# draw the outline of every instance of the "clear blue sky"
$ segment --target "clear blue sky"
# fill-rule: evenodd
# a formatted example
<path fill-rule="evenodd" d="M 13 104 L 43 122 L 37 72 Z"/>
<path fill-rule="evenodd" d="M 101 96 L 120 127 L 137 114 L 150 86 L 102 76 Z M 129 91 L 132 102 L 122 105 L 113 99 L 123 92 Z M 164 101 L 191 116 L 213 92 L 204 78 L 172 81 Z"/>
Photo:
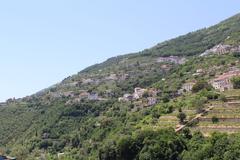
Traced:
<path fill-rule="evenodd" d="M 0 71 L 1 75 L 0 80 L 0 102 L 11 97 L 20 97 L 32 94 L 39 90 L 47 87 L 60 81 L 64 78 L 77 72 L 90 65 L 103 61 L 107 58 L 121 54 L 138 51 L 152 46 L 161 41 L 175 37 L 200 28 L 212 25 L 239 12 L 240 12 L 240 1 L 234 0 L 140 0 L 58 0 L 6 0 L 0 2 L 0 18 L 1 22 L 0 29 Z"/>

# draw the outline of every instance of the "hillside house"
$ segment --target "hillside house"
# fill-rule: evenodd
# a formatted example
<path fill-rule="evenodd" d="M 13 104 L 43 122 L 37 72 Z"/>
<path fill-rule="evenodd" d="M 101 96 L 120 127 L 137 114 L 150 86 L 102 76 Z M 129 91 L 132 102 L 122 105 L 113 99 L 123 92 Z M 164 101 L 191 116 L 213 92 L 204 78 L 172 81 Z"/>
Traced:
<path fill-rule="evenodd" d="M 196 73 L 201 73 L 199 74 L 204 73 L 204 70 L 202 69 L 198 69 L 197 68 Z"/>
<path fill-rule="evenodd" d="M 136 101 L 134 102 L 138 101 L 138 103 L 142 102 L 142 100 L 145 100 L 145 106 L 149 106 L 153 105 L 157 103 L 157 97 L 156 99 L 158 92 L 159 94 L 159 90 L 155 89 L 156 88 L 145 89 L 138 87 L 134 89 L 134 93 L 132 94 L 124 94 L 124 96 L 119 98 L 118 101 L 122 102 L 123 101 Z M 143 97 L 143 95 L 147 92 L 146 97 Z"/>
<path fill-rule="evenodd" d="M 114 93 L 115 94 L 113 90 L 110 89 L 105 91 L 103 96 L 106 97 L 114 97 Z"/>
<path fill-rule="evenodd" d="M 230 66 L 228 70 L 230 71 L 228 72 L 233 72 L 240 71 L 238 70 L 240 69 L 235 66 L 231 67 Z"/>
<path fill-rule="evenodd" d="M 151 97 L 157 97 L 157 95 L 159 92 L 160 91 L 154 88 L 150 88 L 149 90 L 148 88 L 148 95 Z"/>
<path fill-rule="evenodd" d="M 223 45 L 222 44 L 215 46 L 212 50 L 212 52 L 219 54 L 219 55 L 224 54 L 230 52 L 231 48 L 231 46 L 229 45 Z"/>
<path fill-rule="evenodd" d="M 6 155 L 7 160 L 16 160 L 16 158 L 15 157 L 7 156 Z"/>
<path fill-rule="evenodd" d="M 60 92 L 49 92 L 49 96 L 55 98 L 61 98 L 62 97 L 62 93 Z"/>
<path fill-rule="evenodd" d="M 171 66 L 169 65 L 164 64 L 160 66 L 160 68 L 166 70 L 170 70 L 171 68 Z"/>
<path fill-rule="evenodd" d="M 91 100 L 99 100 L 99 98 L 98 93 L 92 93 L 88 95 L 88 99 Z"/>
<path fill-rule="evenodd" d="M 230 51 L 232 53 L 236 52 L 240 52 L 240 45 L 238 46 L 231 46 Z"/>
<path fill-rule="evenodd" d="M 89 78 L 87 79 L 82 79 L 82 84 L 89 84 L 94 83 L 94 80 L 93 80 Z"/>
<path fill-rule="evenodd" d="M 157 102 L 157 98 L 153 97 L 149 97 L 147 98 L 148 102 L 148 106 L 152 106 L 156 104 Z"/>
<path fill-rule="evenodd" d="M 201 56 L 206 56 L 212 54 L 222 55 L 225 54 L 233 52 L 240 52 L 240 46 L 234 46 L 222 44 L 218 44 L 220 45 L 217 45 L 212 48 L 205 51 L 205 52 L 200 55 Z"/>
<path fill-rule="evenodd" d="M 136 101 L 133 103 L 134 107 L 132 110 L 134 112 L 144 108 L 144 104 L 143 101 L 139 100 L 141 101 Z"/>
<path fill-rule="evenodd" d="M 106 80 L 117 80 L 118 78 L 116 74 L 110 74 L 109 76 L 104 79 Z"/>
<path fill-rule="evenodd" d="M 183 84 L 182 89 L 188 92 L 192 91 L 193 86 L 196 84 L 196 81 L 191 81 L 193 82 L 190 82 Z"/>
<path fill-rule="evenodd" d="M 144 89 L 143 89 L 139 87 L 138 87 L 134 89 L 134 91 L 133 95 L 134 99 L 137 99 L 142 98 L 143 94 L 148 90 Z"/>
<path fill-rule="evenodd" d="M 119 97 L 118 100 L 120 102 L 121 102 L 125 101 L 123 97 Z"/>
<path fill-rule="evenodd" d="M 119 101 L 132 101 L 134 98 L 132 94 L 124 94 L 124 96 L 119 98 Z"/>
<path fill-rule="evenodd" d="M 58 153 L 57 155 L 58 159 L 63 159 L 65 155 L 65 153 Z"/>
<path fill-rule="evenodd" d="M 3 107 L 7 105 L 7 103 L 3 102 L 1 102 L 0 105 L 0 107 Z"/>
<path fill-rule="evenodd" d="M 72 91 L 67 91 L 69 92 L 64 92 L 63 95 L 65 97 L 75 97 L 75 93 Z"/>
<path fill-rule="evenodd" d="M 210 82 L 213 87 L 218 90 L 223 91 L 228 90 L 233 88 L 233 84 L 231 82 L 231 78 L 233 78 L 235 76 L 240 76 L 240 71 L 238 70 L 234 70 L 236 71 L 230 71 L 221 75 L 215 79 Z"/>
<path fill-rule="evenodd" d="M 90 94 L 88 92 L 84 91 L 83 93 L 82 91 L 79 95 L 79 98 L 82 99 L 88 99 L 88 98 Z"/>
<path fill-rule="evenodd" d="M 195 73 L 194 72 L 193 76 L 198 76 L 204 74 L 204 70 L 202 69 L 197 69 Z"/>
<path fill-rule="evenodd" d="M 11 98 L 10 98 L 6 100 L 7 105 L 8 104 L 12 103 L 16 103 L 16 101 L 17 101 L 15 97 Z"/>
<path fill-rule="evenodd" d="M 130 74 L 122 74 L 121 76 L 120 74 L 119 80 L 121 81 L 125 81 L 127 78 L 128 80 L 130 76 L 128 75 Z"/>
<path fill-rule="evenodd" d="M 72 82 L 70 83 L 66 83 L 62 86 L 69 87 L 76 87 L 78 84 L 78 82 Z"/>
<path fill-rule="evenodd" d="M 196 84 L 196 81 L 190 81 L 192 82 L 188 82 L 183 84 L 181 89 L 177 91 L 179 92 L 178 93 L 179 95 L 185 93 L 183 92 L 188 92 L 192 91 L 193 86 Z"/>
<path fill-rule="evenodd" d="M 174 56 L 170 56 L 168 57 L 159 57 L 157 60 L 157 62 L 161 63 L 162 62 L 168 62 L 177 64 L 181 64 L 185 63 L 186 59 L 182 57 Z"/>
<path fill-rule="evenodd" d="M 32 99 L 32 97 L 31 96 L 27 96 L 21 99 L 24 101 L 31 101 Z"/>
<path fill-rule="evenodd" d="M 7 156 L 1 155 L 0 156 L 0 160 L 16 160 L 16 158 L 14 157 Z"/>

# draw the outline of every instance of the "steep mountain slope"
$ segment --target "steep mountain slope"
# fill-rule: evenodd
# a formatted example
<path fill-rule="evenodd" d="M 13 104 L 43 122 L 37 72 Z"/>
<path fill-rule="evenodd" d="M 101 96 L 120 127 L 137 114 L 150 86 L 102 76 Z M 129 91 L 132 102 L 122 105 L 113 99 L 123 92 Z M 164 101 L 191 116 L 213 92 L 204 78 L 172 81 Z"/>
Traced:
<path fill-rule="evenodd" d="M 232 67 L 240 67 L 238 61 L 238 57 L 232 53 L 221 55 L 215 55 L 208 57 L 198 57 L 205 51 L 219 44 L 226 44 L 234 46 L 240 46 L 240 15 L 238 14 L 212 27 L 200 30 L 159 44 L 149 49 L 136 53 L 111 58 L 105 62 L 94 65 L 72 76 L 65 79 L 60 83 L 31 96 L 20 99 L 9 99 L 0 109 L 0 119 L 1 123 L 0 130 L 0 143 L 2 152 L 16 156 L 19 159 L 34 159 L 34 157 L 55 156 L 59 153 L 64 152 L 66 157 L 70 157 L 73 159 L 108 159 L 108 153 L 115 152 L 110 146 L 114 146 L 118 139 L 126 135 L 135 137 L 130 139 L 134 141 L 138 138 L 137 133 L 142 131 L 149 130 L 151 135 L 156 135 L 155 130 L 168 127 L 175 127 L 178 122 L 173 120 L 169 125 L 162 120 L 166 114 L 174 114 L 166 120 L 176 119 L 176 113 L 179 108 L 186 110 L 195 110 L 195 107 L 201 102 L 195 102 L 194 99 L 199 99 L 204 103 L 208 101 L 210 96 L 216 93 L 210 89 L 206 91 L 179 96 L 178 91 L 185 82 L 194 80 L 199 81 L 208 81 Z M 173 156 L 174 159 L 186 148 L 184 140 L 178 137 L 170 131 L 165 131 L 174 135 L 165 137 L 167 139 L 174 139 L 176 143 L 180 143 L 177 155 Z M 195 74 L 198 69 L 205 70 L 204 74 Z M 132 100 L 137 93 L 142 95 L 136 100 Z M 189 112 L 188 119 L 195 113 Z M 132 94 L 137 87 L 142 87 L 136 91 Z M 143 154 L 138 157 L 147 156 Z M 161 140 L 163 137 L 156 137 Z M 166 134 L 162 130 L 160 133 Z M 138 92 L 143 90 L 142 94 Z M 166 140 L 162 140 L 164 144 Z M 154 141 L 151 136 L 151 141 Z"/>

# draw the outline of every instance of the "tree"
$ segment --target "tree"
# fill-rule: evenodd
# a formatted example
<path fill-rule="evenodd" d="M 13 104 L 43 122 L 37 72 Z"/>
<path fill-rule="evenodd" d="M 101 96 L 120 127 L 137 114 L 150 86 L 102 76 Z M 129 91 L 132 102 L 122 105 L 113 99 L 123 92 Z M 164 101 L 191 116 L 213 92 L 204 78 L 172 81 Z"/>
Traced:
<path fill-rule="evenodd" d="M 142 96 L 144 97 L 142 98 L 146 98 L 149 97 L 149 96 L 148 92 L 144 92 Z"/>
<path fill-rule="evenodd" d="M 123 159 L 130 159 L 128 160 L 134 159 L 138 152 L 139 152 L 138 147 L 137 147 L 135 142 L 134 141 L 131 137 L 126 137 L 122 138 L 119 142 L 117 146 L 118 150 L 118 152 L 119 156 Z"/>
<path fill-rule="evenodd" d="M 219 96 L 219 98 L 222 102 L 226 102 L 227 100 L 226 96 L 222 94 Z"/>
<path fill-rule="evenodd" d="M 232 78 L 231 81 L 233 84 L 233 88 L 236 89 L 240 89 L 240 76 L 236 76 Z"/>
<path fill-rule="evenodd" d="M 192 136 L 191 132 L 189 128 L 183 128 L 182 132 L 181 130 L 181 134 L 182 134 L 184 138 L 189 139 L 193 138 L 192 137 Z"/>
<path fill-rule="evenodd" d="M 177 118 L 178 118 L 180 123 L 183 124 L 186 118 L 186 114 L 183 112 L 179 112 L 177 116 Z"/>
<path fill-rule="evenodd" d="M 199 113 L 203 112 L 204 110 L 204 103 L 208 102 L 207 101 L 207 98 L 205 97 L 196 97 L 195 99 L 191 101 L 192 108 L 193 107 L 197 108 L 196 109 L 196 112 Z"/>
<path fill-rule="evenodd" d="M 201 90 L 205 89 L 210 90 L 211 88 L 211 86 L 205 81 L 198 81 L 194 86 L 193 84 L 192 92 L 195 93 L 199 92 Z"/>
<path fill-rule="evenodd" d="M 163 103 L 166 103 L 170 101 L 170 96 L 167 94 L 165 94 L 162 99 Z"/>
<path fill-rule="evenodd" d="M 213 116 L 212 119 L 212 123 L 218 123 L 219 121 L 219 119 L 215 116 Z"/>
<path fill-rule="evenodd" d="M 53 145 L 52 141 L 48 140 L 42 140 L 39 145 L 39 148 L 42 149 L 47 149 L 49 147 Z"/>
<path fill-rule="evenodd" d="M 116 146 L 115 144 L 110 143 L 102 147 L 99 151 L 99 155 L 98 155 L 100 160 L 110 160 L 117 159 L 117 155 Z"/>
<path fill-rule="evenodd" d="M 235 52 L 234 51 L 233 56 L 238 58 L 239 56 L 240 58 L 240 52 Z"/>
<path fill-rule="evenodd" d="M 152 159 L 171 160 L 180 159 L 180 155 L 182 152 L 186 147 L 186 142 L 181 135 L 174 133 L 176 132 L 172 129 L 166 129 L 157 131 L 150 130 L 140 131 L 140 132 L 133 136 L 134 135 L 123 137 L 125 138 L 120 138 L 116 145 L 109 145 L 109 144 L 101 149 L 100 150 L 99 155 L 99 159 L 102 160 L 137 160 L 135 159 L 144 160 L 154 160 Z"/>

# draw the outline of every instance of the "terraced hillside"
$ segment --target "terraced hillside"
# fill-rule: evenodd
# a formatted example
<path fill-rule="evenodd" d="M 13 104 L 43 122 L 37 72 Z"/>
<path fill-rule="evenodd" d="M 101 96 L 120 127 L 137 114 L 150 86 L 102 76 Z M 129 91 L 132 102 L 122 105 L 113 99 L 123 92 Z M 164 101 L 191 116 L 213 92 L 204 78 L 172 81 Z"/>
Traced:
<path fill-rule="evenodd" d="M 186 109 L 182 111 L 187 115 L 186 122 L 184 125 L 181 125 L 177 117 L 178 111 L 175 111 L 170 114 L 165 115 L 160 117 L 159 120 L 159 124 L 160 128 L 166 128 L 175 126 L 177 132 L 181 131 L 182 130 L 187 127 L 190 127 L 193 132 L 200 131 L 205 135 L 208 136 L 215 132 L 232 133 L 236 133 L 240 132 L 240 90 L 229 90 L 225 92 L 222 94 L 226 96 L 226 100 L 222 101 L 223 100 L 212 100 L 205 104 L 203 111 L 201 113 L 197 113 L 195 109 L 190 109 L 192 110 Z"/>
<path fill-rule="evenodd" d="M 215 101 L 210 104 L 213 106 L 213 109 L 210 111 L 204 116 L 200 118 L 199 123 L 194 129 L 196 129 L 200 130 L 205 134 L 209 135 L 213 132 L 217 132 L 215 131 L 222 132 L 232 133 L 239 132 L 240 130 L 240 111 L 239 90 L 232 90 L 234 91 L 229 91 L 225 93 L 227 98 L 226 102 L 217 102 Z"/>

